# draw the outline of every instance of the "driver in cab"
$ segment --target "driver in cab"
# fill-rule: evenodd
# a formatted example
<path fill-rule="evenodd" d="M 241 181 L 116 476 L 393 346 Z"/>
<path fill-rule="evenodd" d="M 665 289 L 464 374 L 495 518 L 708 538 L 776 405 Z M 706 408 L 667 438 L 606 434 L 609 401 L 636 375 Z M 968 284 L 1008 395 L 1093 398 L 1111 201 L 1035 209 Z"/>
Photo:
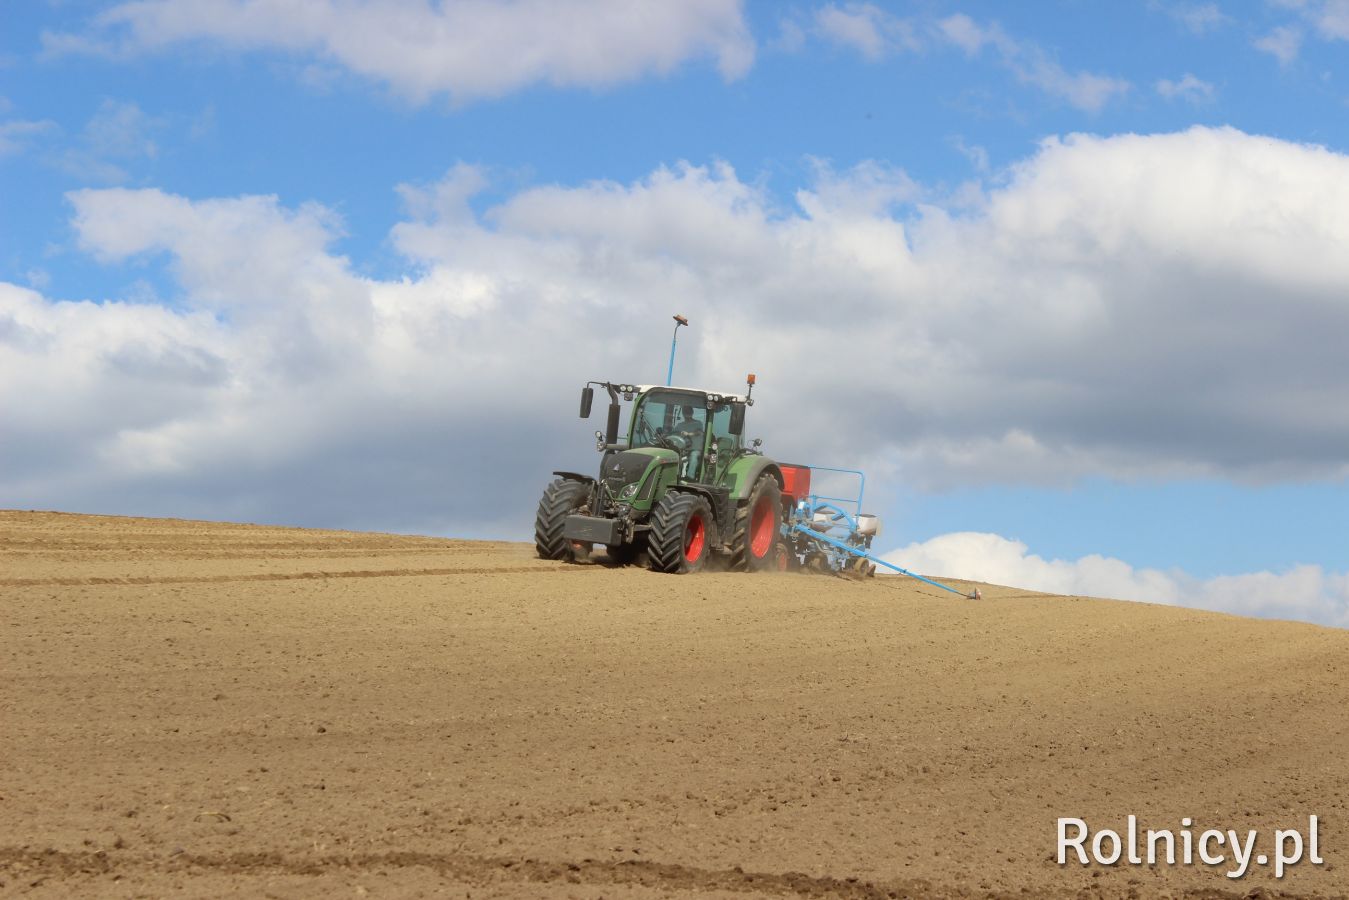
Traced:
<path fill-rule="evenodd" d="M 687 436 L 692 444 L 697 444 L 703 430 L 703 423 L 694 417 L 694 406 L 685 405 L 681 407 L 681 420 L 672 427 L 672 434 L 678 434 Z"/>
<path fill-rule="evenodd" d="M 675 449 L 682 454 L 687 454 L 684 467 L 685 478 L 697 478 L 700 466 L 703 429 L 703 423 L 694 417 L 694 406 L 685 404 L 681 408 L 681 419 L 672 427 L 670 435 Z"/>

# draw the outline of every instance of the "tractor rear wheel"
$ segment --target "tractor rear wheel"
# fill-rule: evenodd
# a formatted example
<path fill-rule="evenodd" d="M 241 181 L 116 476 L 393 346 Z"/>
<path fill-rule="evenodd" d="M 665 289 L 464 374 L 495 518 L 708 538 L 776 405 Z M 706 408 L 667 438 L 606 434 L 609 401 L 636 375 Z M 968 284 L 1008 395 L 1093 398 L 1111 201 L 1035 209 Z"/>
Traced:
<path fill-rule="evenodd" d="M 651 529 L 648 536 L 647 552 L 650 568 L 654 571 L 676 574 L 694 573 L 702 570 L 717 543 L 715 522 L 710 505 L 703 497 L 692 493 L 670 492 L 658 503 L 651 516 Z"/>
<path fill-rule="evenodd" d="M 538 508 L 535 529 L 536 550 L 539 558 L 557 560 L 572 560 L 583 559 L 588 556 L 589 546 L 583 545 L 575 546 L 562 536 L 566 518 L 583 505 L 589 492 L 589 486 L 582 482 L 559 478 L 550 483 L 543 495 Z"/>
<path fill-rule="evenodd" d="M 782 515 L 781 491 L 776 479 L 766 472 L 755 483 L 746 502 L 737 507 L 734 531 L 731 542 L 730 568 L 734 570 L 759 571 L 775 568 L 777 561 L 775 546 L 778 542 Z"/>

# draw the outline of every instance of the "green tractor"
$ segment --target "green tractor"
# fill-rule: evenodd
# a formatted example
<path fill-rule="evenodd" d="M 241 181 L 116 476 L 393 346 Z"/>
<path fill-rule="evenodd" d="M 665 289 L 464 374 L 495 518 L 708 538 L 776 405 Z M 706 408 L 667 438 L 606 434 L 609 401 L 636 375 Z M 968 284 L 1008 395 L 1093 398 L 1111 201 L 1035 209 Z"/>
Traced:
<path fill-rule="evenodd" d="M 589 418 L 596 387 L 604 388 L 610 399 L 606 432 L 596 432 L 597 449 L 602 455 L 598 477 L 559 471 L 542 496 L 536 519 L 535 538 L 538 555 L 545 559 L 580 561 L 588 557 L 597 545 L 603 545 L 612 561 L 629 564 L 644 556 L 652 571 L 691 574 L 718 560 L 731 570 L 754 571 L 785 567 L 788 551 L 780 536 L 784 517 L 783 473 L 778 464 L 761 454 L 758 439 L 747 447 L 743 438 L 746 407 L 753 405 L 754 375 L 749 375 L 745 397 L 677 387 L 590 382 L 581 390 L 580 417 Z M 625 440 L 620 441 L 621 398 L 633 403 Z"/>

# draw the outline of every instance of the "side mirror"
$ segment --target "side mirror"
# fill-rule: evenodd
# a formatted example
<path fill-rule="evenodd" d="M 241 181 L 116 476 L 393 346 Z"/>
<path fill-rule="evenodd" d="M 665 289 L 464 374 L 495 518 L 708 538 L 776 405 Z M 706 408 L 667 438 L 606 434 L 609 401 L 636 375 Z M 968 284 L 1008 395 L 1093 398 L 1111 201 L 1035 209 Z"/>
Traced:
<path fill-rule="evenodd" d="M 593 387 L 587 386 L 582 389 L 580 404 L 580 418 L 590 418 L 594 395 L 594 391 Z"/>
<path fill-rule="evenodd" d="M 730 434 L 739 435 L 743 434 L 745 419 L 745 405 L 742 403 L 736 403 L 732 405 L 729 426 Z"/>

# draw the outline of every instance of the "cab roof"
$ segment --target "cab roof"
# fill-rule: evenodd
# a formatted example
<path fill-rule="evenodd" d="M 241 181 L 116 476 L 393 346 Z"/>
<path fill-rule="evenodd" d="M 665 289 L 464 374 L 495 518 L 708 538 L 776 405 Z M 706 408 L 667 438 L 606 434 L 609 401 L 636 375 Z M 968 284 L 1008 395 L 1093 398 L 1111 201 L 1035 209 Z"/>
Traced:
<path fill-rule="evenodd" d="M 713 391 L 701 388 L 696 388 L 668 385 L 635 385 L 639 395 L 654 390 L 665 390 L 698 394 L 706 396 L 713 395 L 720 397 L 723 401 L 736 402 L 744 402 L 745 398 L 736 394 Z"/>

